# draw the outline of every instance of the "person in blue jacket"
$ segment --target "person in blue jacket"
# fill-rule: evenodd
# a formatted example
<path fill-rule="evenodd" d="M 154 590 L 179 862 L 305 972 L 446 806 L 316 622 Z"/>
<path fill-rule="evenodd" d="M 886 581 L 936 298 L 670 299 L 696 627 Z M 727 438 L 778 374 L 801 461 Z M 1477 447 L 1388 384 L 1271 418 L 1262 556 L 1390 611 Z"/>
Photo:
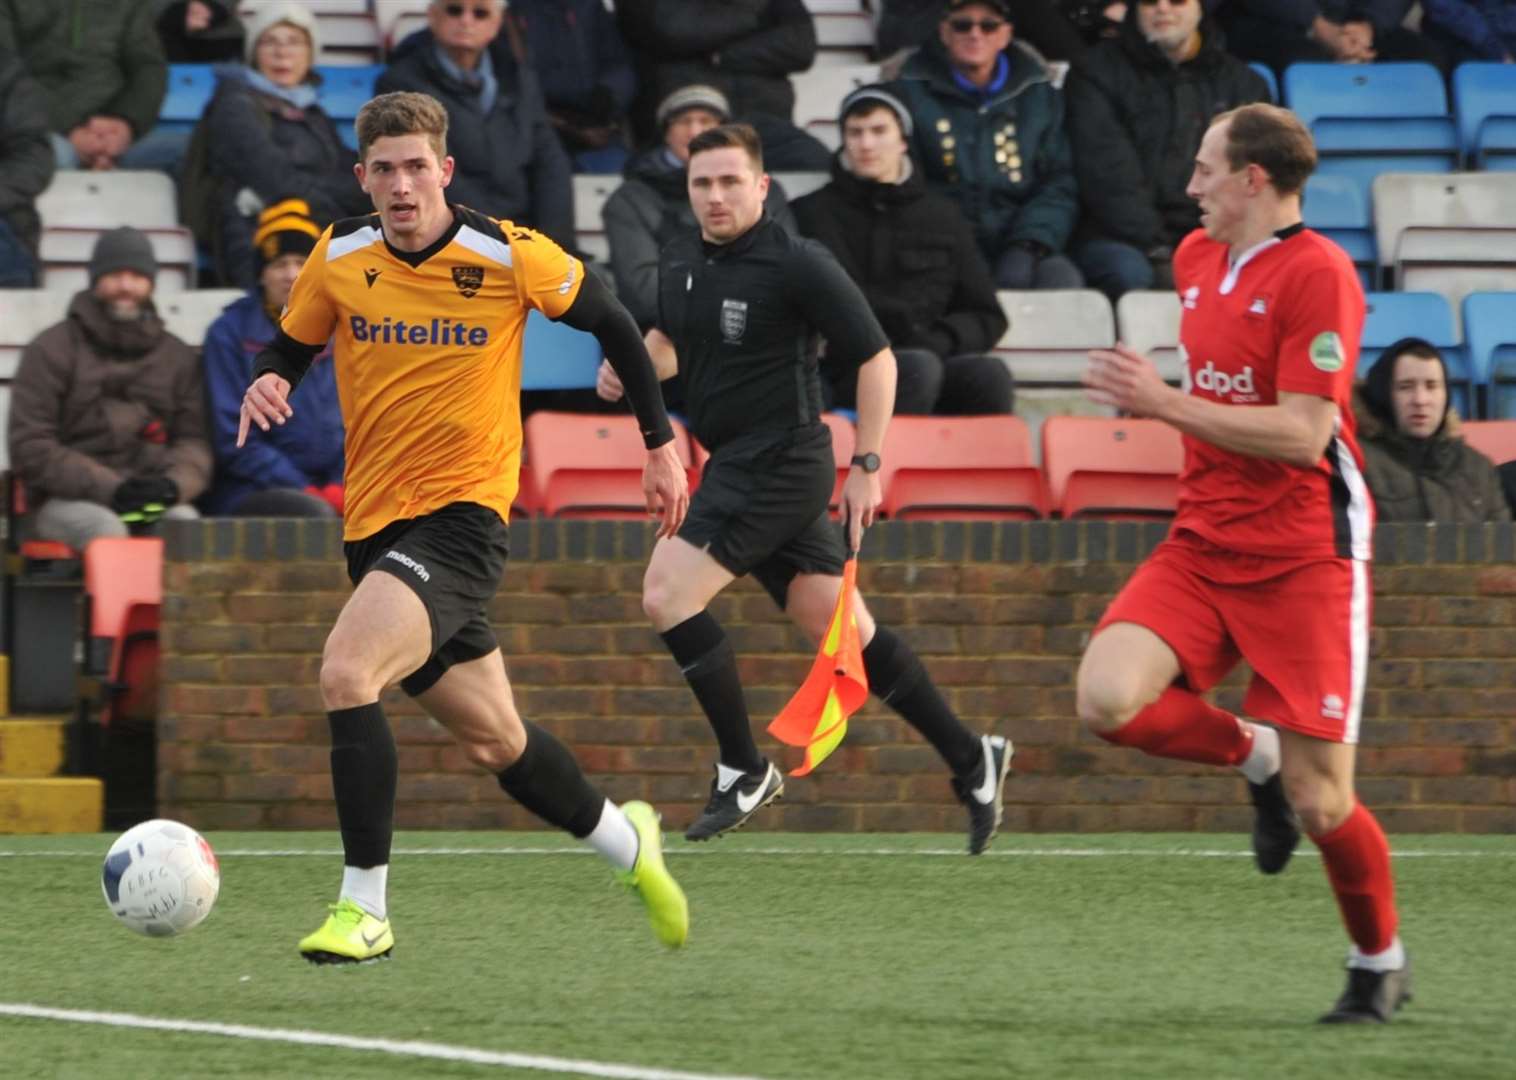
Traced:
<path fill-rule="evenodd" d="M 253 241 L 260 285 L 229 305 L 208 329 L 202 351 L 209 410 L 209 425 L 216 466 L 214 482 L 200 503 L 205 515 L 340 517 L 343 508 L 344 432 L 330 348 L 317 357 L 291 400 L 293 416 L 267 432 L 251 431 L 246 445 L 238 451 L 236 444 L 243 393 L 252 379 L 254 359 L 275 336 L 276 322 L 302 266 L 322 232 L 303 200 L 292 197 L 273 204 L 261 213 Z"/>

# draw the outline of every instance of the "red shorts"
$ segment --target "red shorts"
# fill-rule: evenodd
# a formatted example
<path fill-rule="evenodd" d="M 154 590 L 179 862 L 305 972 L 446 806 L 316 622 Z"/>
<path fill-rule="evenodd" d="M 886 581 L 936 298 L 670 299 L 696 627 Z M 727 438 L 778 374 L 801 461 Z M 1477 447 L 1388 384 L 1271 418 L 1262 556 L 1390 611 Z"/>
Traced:
<path fill-rule="evenodd" d="M 1130 579 L 1101 618 L 1095 633 L 1116 622 L 1134 623 L 1155 632 L 1176 653 L 1186 685 L 1198 693 L 1211 689 L 1242 659 L 1255 672 L 1244 701 L 1245 714 L 1298 733 L 1335 742 L 1357 743 L 1368 654 L 1371 595 L 1368 563 L 1349 559 L 1292 560 L 1229 553 L 1187 533 L 1164 541 Z"/>

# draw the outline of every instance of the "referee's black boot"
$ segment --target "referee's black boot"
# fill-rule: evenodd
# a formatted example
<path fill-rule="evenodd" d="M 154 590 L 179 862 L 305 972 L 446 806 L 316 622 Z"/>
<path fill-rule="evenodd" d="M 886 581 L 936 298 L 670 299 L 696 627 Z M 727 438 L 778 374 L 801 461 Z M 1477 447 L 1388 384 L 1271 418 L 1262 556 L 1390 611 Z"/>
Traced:
<path fill-rule="evenodd" d="M 1255 809 L 1252 843 L 1256 864 L 1262 873 L 1271 875 L 1281 872 L 1289 862 L 1301 838 L 1299 824 L 1285 794 L 1280 773 L 1276 771 L 1268 780 L 1261 784 L 1248 783 L 1250 797 Z"/>
<path fill-rule="evenodd" d="M 954 792 L 967 809 L 970 817 L 968 852 L 972 855 L 980 854 L 987 848 L 1003 819 L 1003 792 L 1014 750 L 1010 740 L 1000 735 L 985 735 L 980 737 L 981 755 L 972 774 L 954 776 L 952 783 Z"/>
<path fill-rule="evenodd" d="M 1400 969 L 1384 972 L 1349 967 L 1347 986 L 1331 1010 L 1320 1018 L 1320 1023 L 1387 1023 L 1404 1004 L 1412 999 L 1410 965 L 1408 959 Z"/>
<path fill-rule="evenodd" d="M 705 840 L 742 827 L 758 810 L 781 796 L 784 788 L 783 776 L 772 763 L 765 762 L 763 770 L 752 773 L 740 773 L 730 769 L 725 770 L 718 764 L 711 786 L 710 797 L 702 813 L 685 832 L 686 839 L 693 841 Z"/>

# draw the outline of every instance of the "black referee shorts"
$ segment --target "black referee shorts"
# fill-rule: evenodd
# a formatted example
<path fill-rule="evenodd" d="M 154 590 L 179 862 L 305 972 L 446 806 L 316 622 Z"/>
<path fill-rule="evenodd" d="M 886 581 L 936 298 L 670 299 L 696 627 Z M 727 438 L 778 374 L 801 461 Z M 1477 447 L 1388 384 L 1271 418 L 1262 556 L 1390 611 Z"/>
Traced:
<path fill-rule="evenodd" d="M 801 573 L 842 574 L 846 554 L 840 525 L 829 517 L 828 507 L 837 472 L 828 427 L 819 423 L 781 433 L 760 432 L 731 441 L 715 451 L 706 465 L 678 535 L 692 545 L 706 550 L 722 566 L 738 577 L 751 573 L 781 609 L 785 607 L 788 585 Z"/>
<path fill-rule="evenodd" d="M 400 682 L 404 692 L 413 697 L 432 687 L 451 666 L 485 656 L 499 646 L 485 612 L 502 579 L 508 555 L 508 528 L 494 510 L 474 503 L 457 502 L 416 518 L 397 521 L 365 539 L 344 543 L 349 576 L 355 587 L 366 573 L 379 570 L 393 575 L 412 589 L 424 604 L 431 626 L 431 651 L 427 662 Z"/>

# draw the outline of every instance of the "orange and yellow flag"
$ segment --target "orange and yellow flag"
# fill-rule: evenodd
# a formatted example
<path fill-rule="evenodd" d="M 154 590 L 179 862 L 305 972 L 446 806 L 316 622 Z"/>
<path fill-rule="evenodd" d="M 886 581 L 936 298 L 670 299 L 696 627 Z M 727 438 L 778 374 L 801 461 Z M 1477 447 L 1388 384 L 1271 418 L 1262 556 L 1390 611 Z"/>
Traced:
<path fill-rule="evenodd" d="M 843 580 L 834 612 L 815 661 L 803 684 L 768 728 L 770 734 L 788 745 L 805 747 L 804 761 L 790 775 L 799 777 L 808 774 L 839 745 L 846 733 L 847 719 L 868 697 L 868 685 L 854 610 L 857 558 L 851 556 L 845 564 Z"/>

